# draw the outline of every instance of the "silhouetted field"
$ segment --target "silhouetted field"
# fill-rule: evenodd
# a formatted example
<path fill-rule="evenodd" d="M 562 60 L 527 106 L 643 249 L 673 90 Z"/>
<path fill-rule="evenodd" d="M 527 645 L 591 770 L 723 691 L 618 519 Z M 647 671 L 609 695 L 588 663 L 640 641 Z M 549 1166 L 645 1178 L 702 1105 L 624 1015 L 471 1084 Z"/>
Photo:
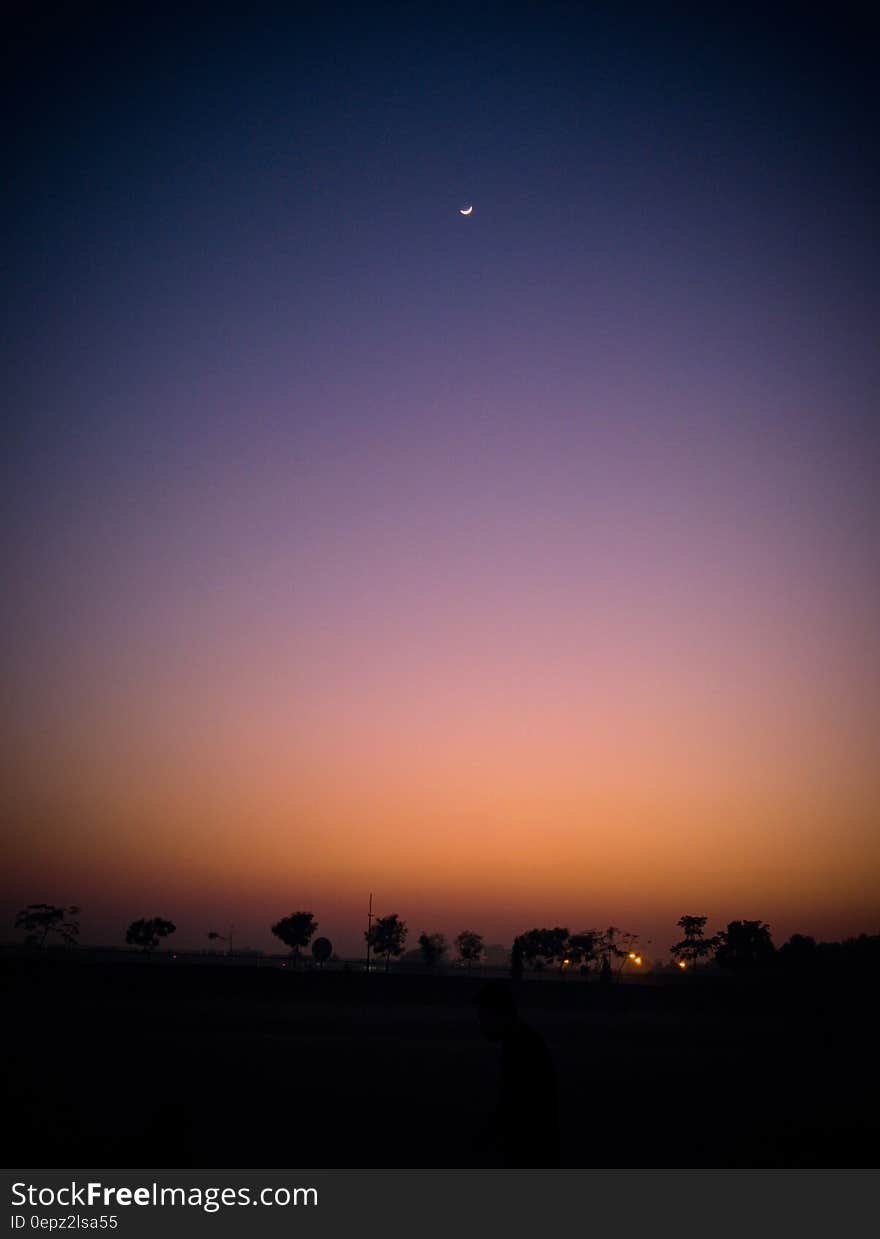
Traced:
<path fill-rule="evenodd" d="M 2 960 L 9 1045 L 4 1065 L 12 1166 L 198 1168 L 466 1167 L 499 1164 L 476 1139 L 498 1095 L 498 1050 L 481 1037 L 472 1005 L 480 977 L 292 973 L 278 969 L 150 966 L 141 962 L 75 963 L 49 956 Z M 580 978 L 525 980 L 517 991 L 522 1015 L 548 1042 L 558 1077 L 564 1167 L 877 1166 L 880 1149 L 880 1094 L 875 1066 L 878 1027 L 867 980 L 855 974 L 834 979 L 776 978 L 750 983 L 728 978 L 681 978 L 681 984 L 616 986 L 609 994 Z"/>

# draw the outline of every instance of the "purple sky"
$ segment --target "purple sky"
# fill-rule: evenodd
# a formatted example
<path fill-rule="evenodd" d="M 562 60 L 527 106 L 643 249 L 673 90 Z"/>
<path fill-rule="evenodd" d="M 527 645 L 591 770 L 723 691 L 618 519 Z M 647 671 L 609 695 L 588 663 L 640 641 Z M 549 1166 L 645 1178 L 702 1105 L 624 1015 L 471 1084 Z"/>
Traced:
<path fill-rule="evenodd" d="M 340 944 L 357 943 L 364 892 L 374 888 L 417 929 L 473 927 L 503 941 L 532 923 L 619 923 L 658 937 L 684 912 L 765 918 L 778 928 L 827 934 L 877 928 L 878 541 L 877 254 L 873 74 L 859 31 L 796 23 L 785 29 L 591 17 L 577 5 L 336 9 L 238 18 L 72 17 L 20 29 L 11 80 L 6 331 L 6 797 L 13 859 L 2 902 L 80 900 L 89 937 L 112 940 L 126 915 L 171 915 L 194 943 L 208 920 L 239 920 L 261 946 L 271 919 L 305 905 Z"/>

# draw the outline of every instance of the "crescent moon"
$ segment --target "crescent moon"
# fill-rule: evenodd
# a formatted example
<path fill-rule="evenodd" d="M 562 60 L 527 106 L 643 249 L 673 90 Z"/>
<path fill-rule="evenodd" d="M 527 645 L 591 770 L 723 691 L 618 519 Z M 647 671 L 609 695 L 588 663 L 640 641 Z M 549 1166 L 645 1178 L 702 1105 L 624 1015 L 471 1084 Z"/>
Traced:
<path fill-rule="evenodd" d="M 465 208 L 460 208 L 460 213 L 464 216 L 469 216 L 473 211 L 473 205 L 470 205 Z"/>

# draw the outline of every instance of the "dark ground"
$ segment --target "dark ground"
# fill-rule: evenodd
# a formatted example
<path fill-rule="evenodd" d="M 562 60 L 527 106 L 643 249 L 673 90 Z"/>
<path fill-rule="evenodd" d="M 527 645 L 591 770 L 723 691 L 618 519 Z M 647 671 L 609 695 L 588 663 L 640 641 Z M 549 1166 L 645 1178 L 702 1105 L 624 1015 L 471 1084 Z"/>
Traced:
<path fill-rule="evenodd" d="M 478 1134 L 498 1096 L 498 1048 L 481 1038 L 471 1002 L 482 981 L 468 976 L 294 974 L 280 969 L 115 962 L 75 962 L 47 954 L 42 957 L 8 956 L 0 961 L 9 1043 L 4 1060 L 9 1166 L 52 1168 L 405 1168 L 498 1165 L 496 1157 L 477 1145 Z M 876 1167 L 880 1162 L 880 1088 L 876 1066 L 878 1027 L 864 976 L 827 979 L 777 978 L 749 983 L 729 978 L 674 977 L 668 984 L 617 985 L 609 995 L 578 978 L 526 980 L 520 990 L 521 1013 L 547 1040 L 558 1074 L 564 1167 Z"/>

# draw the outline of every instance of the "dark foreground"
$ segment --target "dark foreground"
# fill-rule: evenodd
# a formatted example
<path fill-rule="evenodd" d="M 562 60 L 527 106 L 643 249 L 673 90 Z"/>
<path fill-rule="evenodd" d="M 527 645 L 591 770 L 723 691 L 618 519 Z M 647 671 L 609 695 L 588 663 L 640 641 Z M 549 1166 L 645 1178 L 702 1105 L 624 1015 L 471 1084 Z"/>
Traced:
<path fill-rule="evenodd" d="M 4 1063 L 9 1165 L 38 1167 L 287 1168 L 450 1168 L 498 1165 L 497 1155 L 479 1139 L 498 1090 L 498 1049 L 481 1038 L 471 1003 L 481 980 L 464 976 L 299 975 L 264 969 L 74 962 L 57 958 L 8 957 L 1 962 L 9 1044 Z M 880 1088 L 875 1060 L 880 1041 L 868 977 L 852 976 L 816 983 L 799 978 L 747 984 L 725 978 L 681 978 L 681 984 L 617 986 L 610 994 L 579 979 L 526 981 L 520 988 L 521 1014 L 547 1038 L 558 1078 L 564 1167 L 876 1167 L 880 1162 Z"/>

